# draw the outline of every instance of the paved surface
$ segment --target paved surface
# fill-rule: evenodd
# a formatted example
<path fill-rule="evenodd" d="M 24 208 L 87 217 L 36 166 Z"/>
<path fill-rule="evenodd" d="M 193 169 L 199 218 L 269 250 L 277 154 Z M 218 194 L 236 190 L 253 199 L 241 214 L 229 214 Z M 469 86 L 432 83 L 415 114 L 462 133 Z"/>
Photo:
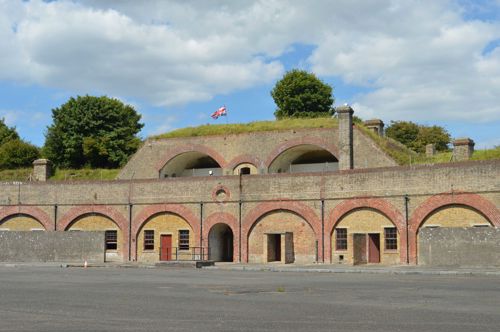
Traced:
<path fill-rule="evenodd" d="M 87 268 L 75 268 L 20 266 L 0 266 L 0 331 L 397 331 L 498 331 L 500 324 L 500 278 L 495 276 L 431 275 L 398 275 L 390 274 L 289 272 L 283 273 L 213 269 L 166 268 L 161 269 Z"/>
<path fill-rule="evenodd" d="M 252 264 L 222 263 L 218 262 L 213 269 L 249 271 L 293 272 L 337 273 L 357 273 L 380 274 L 399 274 L 438 275 L 485 275 L 500 276 L 500 268 L 496 267 L 492 267 L 488 268 L 484 267 L 479 268 L 455 267 L 433 267 L 409 265 L 393 266 L 382 266 L 378 264 L 374 265 L 363 265 L 355 266 L 349 265 L 327 264 L 302 265 L 288 264 Z"/>

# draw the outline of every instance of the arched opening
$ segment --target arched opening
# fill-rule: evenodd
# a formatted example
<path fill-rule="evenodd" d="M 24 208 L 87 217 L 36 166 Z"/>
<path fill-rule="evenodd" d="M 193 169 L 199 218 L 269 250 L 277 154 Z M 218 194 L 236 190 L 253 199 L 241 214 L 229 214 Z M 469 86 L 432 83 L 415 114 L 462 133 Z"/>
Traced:
<path fill-rule="evenodd" d="M 196 255 L 200 255 L 194 244 L 194 233 L 189 223 L 183 218 L 176 214 L 168 212 L 163 212 L 152 215 L 148 218 L 141 227 L 137 235 L 137 260 L 144 262 L 152 262 L 176 260 L 189 260 L 196 259 Z"/>
<path fill-rule="evenodd" d="M 292 173 L 315 172 L 338 171 L 338 159 L 328 151 L 318 146 L 309 144 L 305 144 L 303 145 L 299 145 L 288 149 L 275 158 L 269 166 L 269 173 Z"/>
<path fill-rule="evenodd" d="M 177 177 L 206 176 L 214 175 L 215 176 L 222 175 L 222 169 L 215 159 L 203 153 L 195 151 L 180 154 L 168 161 L 166 165 L 160 170 L 160 178 Z"/>
<path fill-rule="evenodd" d="M 250 163 L 242 163 L 238 165 L 233 169 L 233 174 L 236 175 L 243 175 L 258 174 L 258 170 L 256 166 Z"/>
<path fill-rule="evenodd" d="M 123 254 L 122 250 L 123 246 L 123 236 L 122 231 L 114 221 L 107 216 L 96 213 L 87 213 L 75 219 L 66 229 L 66 231 L 101 231 L 105 232 L 105 257 L 106 261 L 119 261 L 123 260 Z"/>
<path fill-rule="evenodd" d="M 0 222 L 0 231 L 45 231 L 45 228 L 38 220 L 31 216 L 23 214 L 17 214 L 9 216 Z"/>
<path fill-rule="evenodd" d="M 260 217 L 253 225 L 248 236 L 248 263 L 265 263 L 269 262 L 290 263 L 308 264 L 316 262 L 317 258 L 317 245 L 315 233 L 310 224 L 301 216 L 291 211 L 285 210 L 274 210 Z"/>
<path fill-rule="evenodd" d="M 233 233 L 230 227 L 226 224 L 222 223 L 218 223 L 210 229 L 208 238 L 209 244 L 209 259 L 218 262 L 232 262 L 234 249 L 233 242 Z"/>
<path fill-rule="evenodd" d="M 362 264 L 371 263 L 394 264 L 398 264 L 400 260 L 400 235 L 396 226 L 388 217 L 377 210 L 369 208 L 359 208 L 346 213 L 335 226 L 332 233 L 332 263 Z"/>
<path fill-rule="evenodd" d="M 480 213 L 474 209 L 465 205 L 454 204 L 441 207 L 435 210 L 426 217 L 420 228 L 425 227 L 431 228 L 442 227 L 488 227 L 492 226 L 489 220 L 487 219 Z"/>

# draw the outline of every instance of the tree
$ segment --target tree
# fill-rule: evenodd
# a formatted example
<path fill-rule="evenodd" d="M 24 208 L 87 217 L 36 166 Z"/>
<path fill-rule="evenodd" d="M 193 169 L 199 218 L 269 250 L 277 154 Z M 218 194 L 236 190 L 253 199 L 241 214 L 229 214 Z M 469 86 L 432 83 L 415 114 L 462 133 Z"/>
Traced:
<path fill-rule="evenodd" d="M 277 119 L 292 117 L 323 117 L 333 115 L 334 111 L 332 107 L 334 100 L 332 93 L 332 87 L 318 79 L 314 74 L 301 70 L 291 70 L 284 75 L 282 79 L 277 82 L 271 93 L 272 96 L 278 108 L 274 113 Z"/>
<path fill-rule="evenodd" d="M 32 162 L 40 157 L 40 152 L 39 148 L 31 144 L 19 139 L 14 139 L 5 143 L 0 146 L 0 169 L 9 169 L 27 167 L 32 167 Z"/>
<path fill-rule="evenodd" d="M 437 126 L 429 126 L 419 125 L 409 121 L 392 121 L 390 126 L 386 130 L 386 135 L 398 141 L 417 152 L 424 153 L 426 144 L 435 144 L 436 151 L 446 151 L 451 140 L 450 135 L 443 127 Z"/>
<path fill-rule="evenodd" d="M 385 132 L 387 136 L 401 143 L 410 148 L 412 144 L 417 138 L 419 131 L 419 126 L 413 122 L 407 121 L 391 121 L 391 125 L 386 128 Z"/>
<path fill-rule="evenodd" d="M 0 120 L 0 146 L 7 142 L 15 139 L 19 139 L 19 135 L 16 131 L 15 127 L 8 127 L 5 123 L 5 121 L 2 117 Z"/>
<path fill-rule="evenodd" d="M 104 96 L 98 97 L 88 95 L 70 99 L 66 103 L 52 110 L 53 124 L 47 128 L 45 144 L 43 150 L 44 155 L 60 167 L 66 167 L 79 168 L 85 166 L 111 168 L 123 165 L 131 154 L 135 152 L 140 144 L 140 139 L 136 136 L 143 126 L 139 121 L 141 117 L 132 106 L 123 104 L 121 101 Z"/>

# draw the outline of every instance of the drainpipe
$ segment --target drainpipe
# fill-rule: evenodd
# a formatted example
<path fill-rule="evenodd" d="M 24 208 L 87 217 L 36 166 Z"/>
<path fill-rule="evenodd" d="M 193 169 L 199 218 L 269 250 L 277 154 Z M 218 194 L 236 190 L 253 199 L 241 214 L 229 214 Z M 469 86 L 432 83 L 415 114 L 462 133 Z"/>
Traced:
<path fill-rule="evenodd" d="M 54 231 L 57 231 L 57 223 L 58 209 L 58 205 L 56 204 L 54 204 Z"/>
<path fill-rule="evenodd" d="M 131 253 L 132 239 L 132 235 L 131 228 L 132 228 L 133 204 L 131 203 L 129 203 L 129 220 L 128 239 L 128 261 L 131 261 Z"/>
<path fill-rule="evenodd" d="M 239 176 L 239 214 L 238 218 L 239 226 L 239 240 L 238 249 L 239 247 L 238 262 L 242 263 L 241 262 L 242 252 L 242 242 L 241 244 L 242 236 L 242 189 L 243 191 L 242 182 L 242 177 L 243 175 L 240 169 Z"/>
<path fill-rule="evenodd" d="M 240 198 L 239 203 L 239 257 L 238 262 L 242 263 L 241 262 L 241 258 L 242 254 L 241 255 L 242 247 L 241 241 L 242 239 L 242 201 Z"/>
<path fill-rule="evenodd" d="M 405 207 L 405 211 L 406 231 L 406 262 L 409 266 L 410 261 L 409 260 L 409 201 L 410 199 L 407 193 L 404 196 Z"/>
<path fill-rule="evenodd" d="M 324 241 L 325 241 L 324 222 L 324 213 L 325 203 L 324 199 L 321 199 L 321 219 L 322 231 L 321 229 L 322 235 L 322 261 L 324 264 L 325 260 L 325 246 Z"/>
<path fill-rule="evenodd" d="M 203 249 L 203 202 L 200 202 L 200 247 L 202 251 Z"/>

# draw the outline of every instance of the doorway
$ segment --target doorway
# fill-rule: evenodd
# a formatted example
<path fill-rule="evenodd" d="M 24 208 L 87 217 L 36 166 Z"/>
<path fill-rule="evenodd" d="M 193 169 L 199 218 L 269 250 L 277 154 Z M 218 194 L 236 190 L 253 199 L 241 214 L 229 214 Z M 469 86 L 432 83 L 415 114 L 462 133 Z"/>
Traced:
<path fill-rule="evenodd" d="M 223 223 L 220 223 L 215 225 L 210 229 L 208 238 L 209 242 L 209 259 L 218 262 L 233 262 L 233 253 L 234 249 L 233 240 L 233 233 L 231 229 L 228 225 Z"/>
<path fill-rule="evenodd" d="M 353 234 L 353 264 L 355 265 L 359 264 L 374 263 L 380 263 L 380 234 L 376 233 L 370 233 L 368 234 Z"/>
<path fill-rule="evenodd" d="M 267 261 L 270 262 L 281 261 L 281 234 L 267 234 Z"/>
<path fill-rule="evenodd" d="M 167 235 L 163 234 L 161 235 L 160 244 L 160 261 L 168 261 L 172 260 L 172 235 L 168 234 Z"/>
<path fill-rule="evenodd" d="M 374 234 L 368 234 L 368 263 L 380 263 L 380 234 L 376 233 L 378 234 L 372 233 Z"/>

